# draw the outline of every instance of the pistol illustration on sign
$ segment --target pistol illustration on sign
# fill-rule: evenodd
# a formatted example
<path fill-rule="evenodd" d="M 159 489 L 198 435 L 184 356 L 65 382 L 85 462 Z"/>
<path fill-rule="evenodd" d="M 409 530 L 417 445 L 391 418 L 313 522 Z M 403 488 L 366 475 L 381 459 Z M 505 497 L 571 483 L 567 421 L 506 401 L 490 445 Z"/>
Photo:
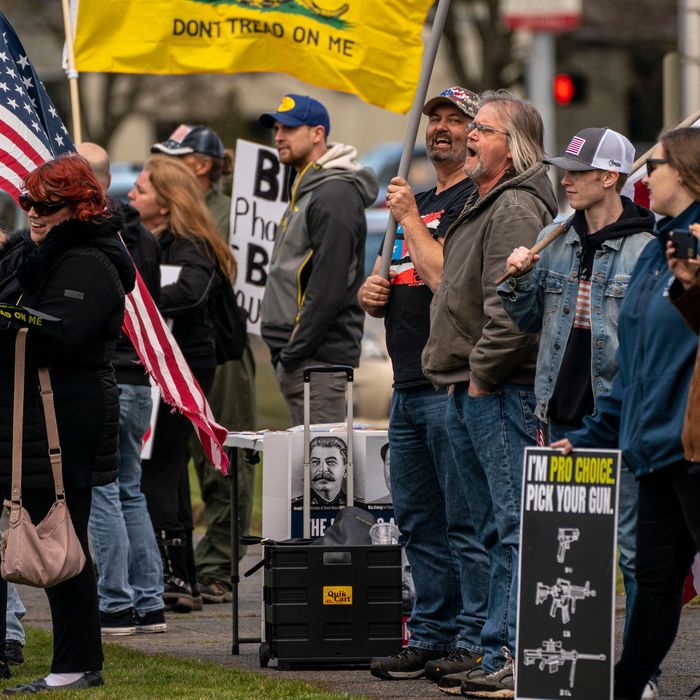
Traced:
<path fill-rule="evenodd" d="M 576 601 L 596 596 L 596 591 L 591 589 L 589 580 L 586 582 L 585 586 L 573 585 L 566 579 L 558 578 L 555 584 L 550 587 L 538 581 L 536 596 L 536 605 L 540 605 L 546 601 L 549 596 L 552 600 L 549 614 L 552 618 L 556 617 L 557 609 L 561 610 L 562 623 L 566 624 L 570 621 L 571 615 L 576 613 Z"/>
<path fill-rule="evenodd" d="M 578 541 L 580 534 L 580 530 L 577 528 L 559 528 L 557 537 L 559 544 L 557 555 L 557 561 L 560 563 L 564 563 L 566 553 L 570 548 L 572 543 Z"/>
<path fill-rule="evenodd" d="M 606 654 L 586 654 L 573 650 L 569 651 L 562 648 L 562 642 L 551 639 L 544 640 L 541 647 L 536 649 L 524 649 L 524 657 L 523 662 L 526 667 L 537 663 L 541 672 L 547 668 L 550 674 L 555 673 L 568 662 L 572 662 L 569 677 L 569 687 L 574 688 L 576 665 L 579 660 L 606 661 Z"/>

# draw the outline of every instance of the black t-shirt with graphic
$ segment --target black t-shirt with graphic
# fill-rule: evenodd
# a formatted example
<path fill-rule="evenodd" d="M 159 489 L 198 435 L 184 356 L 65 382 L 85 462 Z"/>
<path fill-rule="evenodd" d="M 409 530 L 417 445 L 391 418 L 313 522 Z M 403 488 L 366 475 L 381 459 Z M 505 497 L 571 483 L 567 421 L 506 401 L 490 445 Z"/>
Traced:
<path fill-rule="evenodd" d="M 429 309 L 433 294 L 420 277 L 411 260 L 401 225 L 398 225 L 390 268 L 396 275 L 392 281 L 391 293 L 385 320 L 387 346 L 392 362 L 395 388 L 402 389 L 428 384 L 421 368 L 421 354 L 430 332 Z M 418 210 L 424 223 L 436 239 L 444 236 L 450 226 L 461 212 L 465 202 L 475 185 L 468 177 L 437 195 L 435 189 L 417 194 L 415 198 Z"/>

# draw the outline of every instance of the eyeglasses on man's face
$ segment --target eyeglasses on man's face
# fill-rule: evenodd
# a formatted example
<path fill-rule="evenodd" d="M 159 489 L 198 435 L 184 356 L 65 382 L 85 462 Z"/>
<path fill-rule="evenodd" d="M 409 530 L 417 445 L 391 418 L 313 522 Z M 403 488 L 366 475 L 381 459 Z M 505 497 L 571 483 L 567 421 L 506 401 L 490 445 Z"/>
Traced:
<path fill-rule="evenodd" d="M 64 201 L 56 202 L 36 200 L 31 197 L 28 193 L 22 193 L 19 197 L 19 203 L 23 210 L 27 212 L 34 208 L 35 212 L 41 216 L 48 216 L 58 212 L 66 206 L 67 206 L 67 202 Z"/>
<path fill-rule="evenodd" d="M 646 168 L 647 176 L 650 177 L 654 170 L 660 166 L 667 163 L 667 159 L 655 158 L 648 158 L 646 161 Z"/>
<path fill-rule="evenodd" d="M 508 132 L 485 124 L 477 122 L 472 122 L 467 125 L 467 131 L 470 132 L 473 130 L 476 130 L 480 133 L 499 133 L 503 134 L 507 136 Z"/>

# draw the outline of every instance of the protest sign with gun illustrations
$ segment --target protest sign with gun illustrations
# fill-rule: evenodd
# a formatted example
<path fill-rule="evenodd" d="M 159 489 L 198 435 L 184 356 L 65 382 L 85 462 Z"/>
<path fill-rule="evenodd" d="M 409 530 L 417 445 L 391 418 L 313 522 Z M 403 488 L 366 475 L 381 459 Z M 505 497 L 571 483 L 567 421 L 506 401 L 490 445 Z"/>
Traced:
<path fill-rule="evenodd" d="M 524 459 L 521 522 L 521 546 L 518 606 L 516 677 L 515 697 L 522 700 L 551 700 L 564 697 L 579 700 L 612 700 L 613 687 L 614 629 L 614 599 L 619 451 L 576 450 L 568 455 L 546 448 L 526 448 Z M 567 667 L 570 673 L 558 672 Z"/>

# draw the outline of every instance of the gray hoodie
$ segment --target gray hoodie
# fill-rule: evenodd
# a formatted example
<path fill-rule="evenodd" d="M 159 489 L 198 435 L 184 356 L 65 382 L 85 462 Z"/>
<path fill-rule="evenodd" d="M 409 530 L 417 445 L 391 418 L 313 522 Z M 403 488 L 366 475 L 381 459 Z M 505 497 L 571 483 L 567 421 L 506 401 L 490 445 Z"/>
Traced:
<path fill-rule="evenodd" d="M 357 300 L 357 293 L 364 280 L 364 249 L 366 234 L 365 208 L 376 200 L 378 185 L 374 173 L 356 162 L 356 150 L 350 146 L 334 143 L 323 156 L 298 174 L 292 188 L 290 203 L 277 230 L 261 311 L 262 337 L 270 349 L 273 363 L 281 362 L 285 369 L 292 370 L 310 358 L 326 362 L 358 366 L 364 316 Z"/>
<path fill-rule="evenodd" d="M 491 391 L 506 382 L 526 385 L 534 383 L 537 351 L 537 335 L 519 332 L 506 313 L 496 292 L 495 279 L 504 272 L 507 258 L 516 246 L 533 246 L 540 230 L 550 221 L 557 210 L 556 199 L 544 165 L 539 162 L 523 173 L 502 181 L 480 200 L 476 190 L 466 203 L 464 209 L 445 237 L 443 274 L 431 308 L 431 333 L 422 355 L 423 372 L 437 387 L 467 381 L 472 374 L 479 387 Z"/>

